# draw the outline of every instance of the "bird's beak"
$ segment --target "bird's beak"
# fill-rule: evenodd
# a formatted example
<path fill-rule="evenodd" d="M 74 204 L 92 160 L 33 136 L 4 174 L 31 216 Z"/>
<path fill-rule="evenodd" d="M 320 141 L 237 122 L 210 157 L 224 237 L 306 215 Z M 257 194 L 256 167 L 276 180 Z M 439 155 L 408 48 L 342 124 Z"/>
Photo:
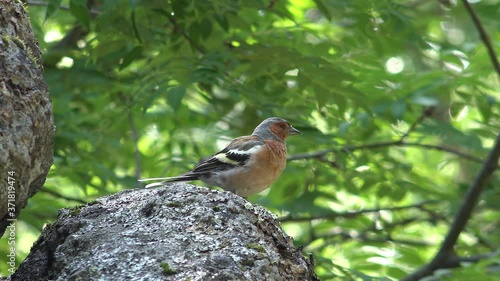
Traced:
<path fill-rule="evenodd" d="M 301 135 L 301 132 L 292 126 L 290 125 L 289 131 L 289 135 Z"/>

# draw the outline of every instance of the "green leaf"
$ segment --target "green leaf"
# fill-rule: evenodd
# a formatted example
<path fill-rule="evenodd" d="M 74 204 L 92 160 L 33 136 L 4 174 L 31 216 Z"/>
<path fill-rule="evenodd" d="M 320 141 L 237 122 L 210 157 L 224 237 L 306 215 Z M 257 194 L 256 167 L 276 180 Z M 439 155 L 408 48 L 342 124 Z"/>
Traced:
<path fill-rule="evenodd" d="M 392 103 L 392 108 L 391 106 L 392 113 L 395 118 L 400 119 L 402 118 L 406 110 L 407 104 L 405 100 L 399 100 L 397 101 Z"/>
<path fill-rule="evenodd" d="M 201 37 L 202 38 L 206 40 L 207 39 L 210 37 L 212 30 L 212 25 L 211 21 L 206 18 L 204 18 L 201 22 L 199 26 L 200 30 L 199 30 Z"/>
<path fill-rule="evenodd" d="M 179 85 L 180 86 L 175 86 L 171 88 L 167 91 L 167 100 L 169 105 L 175 110 L 179 109 L 182 100 L 185 95 L 186 91 L 186 90 L 185 86 Z"/>
<path fill-rule="evenodd" d="M 215 18 L 218 24 L 222 27 L 224 31 L 228 32 L 229 28 L 229 23 L 227 19 L 224 15 L 220 15 L 218 14 Z"/>
<path fill-rule="evenodd" d="M 125 68 L 136 59 L 141 56 L 141 55 L 143 51 L 143 47 L 141 46 L 136 46 L 124 57 L 119 69 L 122 70 Z"/>
<path fill-rule="evenodd" d="M 130 15 L 133 30 L 136 38 L 140 43 L 143 43 L 143 41 L 140 34 L 137 26 L 135 10 L 134 9 L 131 13 L 131 17 Z"/>
<path fill-rule="evenodd" d="M 317 7 L 320 12 L 330 21 L 331 21 L 331 16 L 330 12 L 329 12 L 327 7 L 325 6 L 321 0 L 313 0 Z"/>
<path fill-rule="evenodd" d="M 426 96 L 419 96 L 413 97 L 412 100 L 414 103 L 419 105 L 426 106 L 437 106 L 439 103 L 438 99 L 434 97 Z"/>
<path fill-rule="evenodd" d="M 70 3 L 70 11 L 71 13 L 78 21 L 81 24 L 88 30 L 90 30 L 90 16 L 89 9 L 87 6 L 87 1 L 85 0 L 71 0 Z"/>
<path fill-rule="evenodd" d="M 54 15 L 60 8 L 60 3 L 61 5 L 62 0 L 49 0 L 47 4 L 47 8 L 44 21 L 45 21 L 50 17 Z"/>
<path fill-rule="evenodd" d="M 460 145 L 468 149 L 473 149 L 481 151 L 483 147 L 480 139 L 477 135 L 466 132 L 459 130 L 449 123 L 436 120 L 428 120 L 415 130 L 421 132 L 425 135 L 429 136 L 433 135 L 439 137 L 439 139 L 447 145 L 447 146 Z"/>
<path fill-rule="evenodd" d="M 488 122 L 493 115 L 493 108 L 497 107 L 497 102 L 495 97 L 490 95 L 484 95 L 477 98 L 477 102 L 479 111 L 481 113 L 484 122 Z"/>
<path fill-rule="evenodd" d="M 377 191 L 377 196 L 378 198 L 382 198 L 387 196 L 391 196 L 391 195 L 393 191 L 392 185 L 388 183 L 381 183 L 376 185 Z"/>

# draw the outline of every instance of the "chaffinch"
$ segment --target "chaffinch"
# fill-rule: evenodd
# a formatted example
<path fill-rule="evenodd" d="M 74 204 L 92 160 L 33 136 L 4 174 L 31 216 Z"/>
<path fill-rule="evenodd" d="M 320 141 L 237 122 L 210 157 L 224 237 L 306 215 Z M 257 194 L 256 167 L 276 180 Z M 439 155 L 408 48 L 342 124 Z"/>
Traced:
<path fill-rule="evenodd" d="M 279 176 L 286 166 L 287 151 L 285 140 L 288 135 L 297 135 L 302 134 L 287 121 L 278 117 L 272 117 L 266 119 L 257 126 L 251 135 L 239 137 L 231 141 L 229 145 L 220 151 L 210 157 L 199 162 L 192 171 L 175 177 L 142 179 L 138 181 L 163 180 L 162 182 L 148 184 L 146 188 L 161 186 L 167 183 L 197 180 L 200 180 L 210 185 L 217 186 L 241 196 L 246 197 L 260 192 L 268 188 Z"/>

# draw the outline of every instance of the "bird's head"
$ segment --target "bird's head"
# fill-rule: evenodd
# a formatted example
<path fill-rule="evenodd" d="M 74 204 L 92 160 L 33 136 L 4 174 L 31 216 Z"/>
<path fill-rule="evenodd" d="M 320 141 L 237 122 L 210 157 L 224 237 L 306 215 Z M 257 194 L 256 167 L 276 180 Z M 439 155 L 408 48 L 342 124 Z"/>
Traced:
<path fill-rule="evenodd" d="M 301 132 L 294 128 L 289 122 L 284 119 L 277 117 L 270 117 L 261 122 L 256 128 L 252 134 L 252 135 L 256 135 L 261 137 L 265 139 L 274 139 L 278 140 L 283 141 L 290 135 L 300 135 Z"/>

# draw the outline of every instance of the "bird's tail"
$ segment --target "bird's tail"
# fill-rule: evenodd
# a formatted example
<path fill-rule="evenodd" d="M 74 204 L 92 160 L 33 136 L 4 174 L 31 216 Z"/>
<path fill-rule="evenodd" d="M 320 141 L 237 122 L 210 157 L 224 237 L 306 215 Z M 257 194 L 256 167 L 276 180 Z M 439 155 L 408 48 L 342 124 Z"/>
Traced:
<path fill-rule="evenodd" d="M 145 188 L 151 188 L 155 187 L 162 186 L 167 183 L 174 182 L 182 182 L 187 181 L 198 180 L 198 175 L 187 174 L 186 175 L 182 175 L 174 177 L 156 178 L 151 178 L 139 179 L 138 181 L 142 182 L 147 181 L 161 181 L 159 182 L 152 183 L 146 185 Z"/>

